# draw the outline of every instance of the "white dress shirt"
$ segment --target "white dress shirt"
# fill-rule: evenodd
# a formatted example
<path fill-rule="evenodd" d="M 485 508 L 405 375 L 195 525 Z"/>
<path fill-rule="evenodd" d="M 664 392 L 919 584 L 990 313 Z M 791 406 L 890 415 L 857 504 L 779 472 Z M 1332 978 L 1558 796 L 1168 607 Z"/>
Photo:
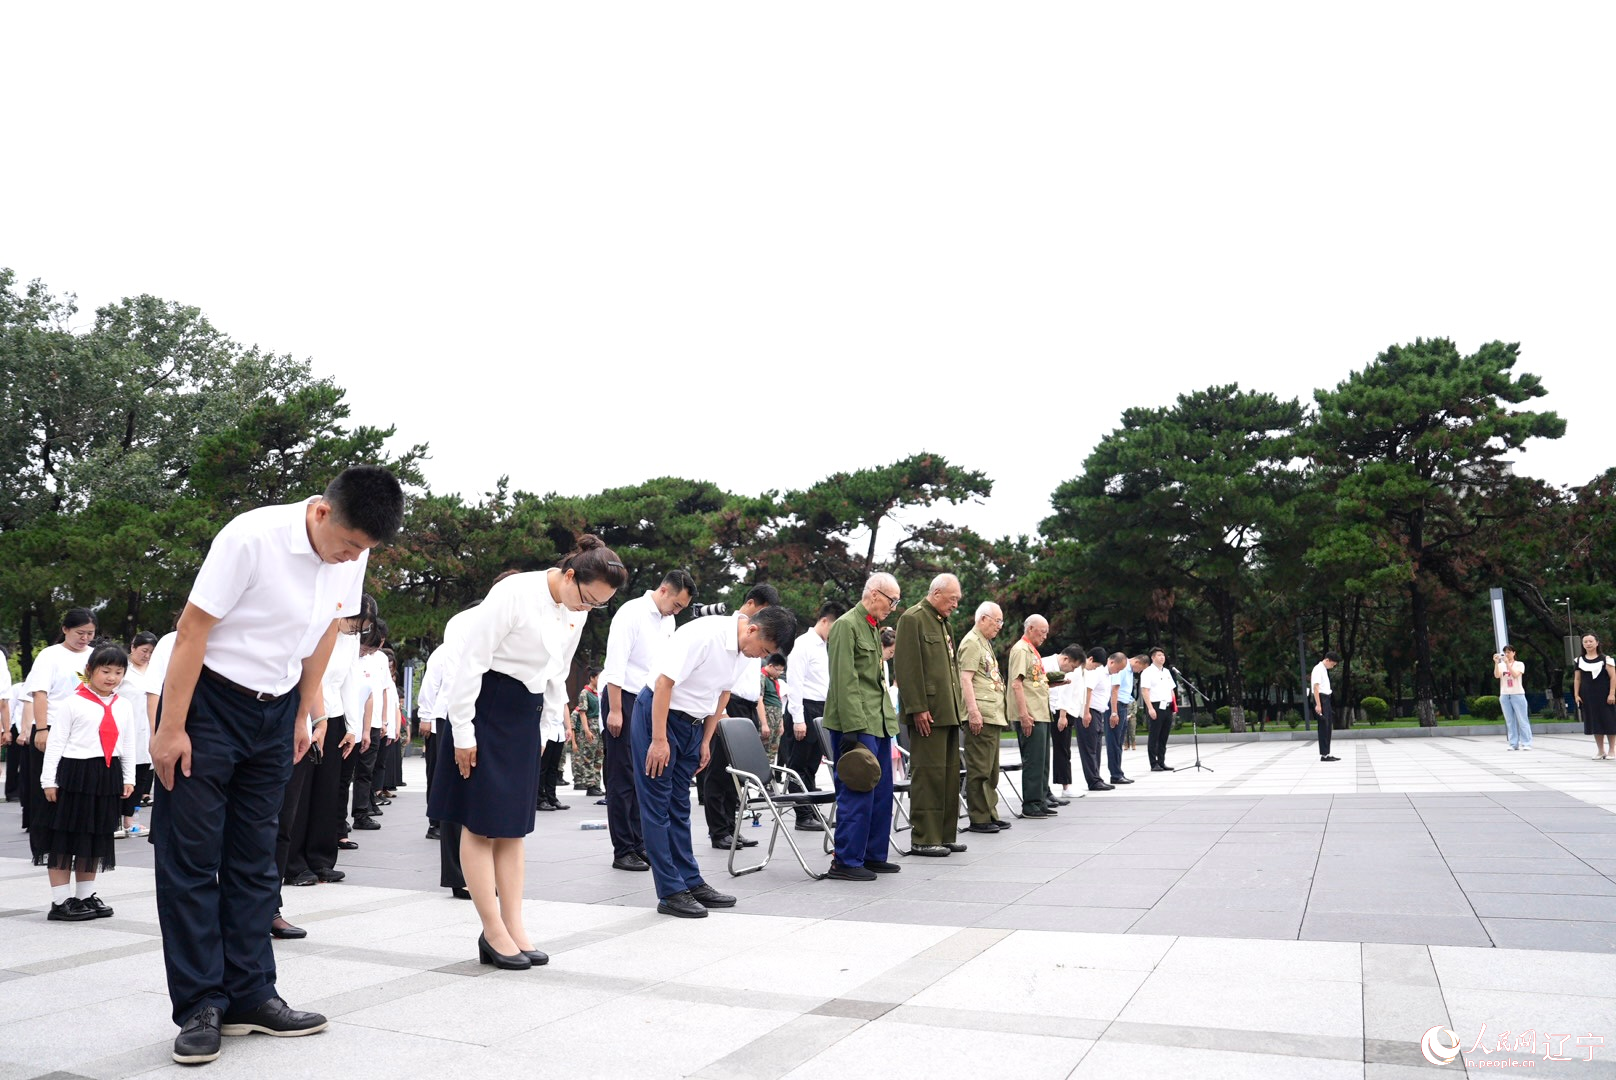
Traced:
<path fill-rule="evenodd" d="M 32 726 L 31 715 L 31 701 L 26 692 L 24 682 L 15 682 L 9 690 L 10 703 L 10 724 L 17 732 L 19 738 L 27 739 Z M 25 722 L 25 713 L 28 718 Z"/>
<path fill-rule="evenodd" d="M 604 689 L 608 684 L 618 686 L 624 698 L 631 698 L 647 685 L 649 668 L 658 650 L 675 631 L 675 617 L 662 615 L 655 605 L 653 591 L 648 591 L 641 597 L 625 602 L 613 617 L 610 625 L 606 653 L 598 685 L 602 688 L 603 705 L 609 705 Z M 623 705 L 625 713 L 632 708 L 626 700 Z"/>
<path fill-rule="evenodd" d="M 588 613 L 570 610 L 551 596 L 547 570 L 514 575 L 495 584 L 481 604 L 455 618 L 465 617 L 464 637 L 456 651 L 448 702 L 448 715 L 457 749 L 476 745 L 473 717 L 484 674 L 492 670 L 517 679 L 531 692 L 545 694 L 545 711 L 559 710 L 564 717 L 567 707 L 566 680 Z"/>
<path fill-rule="evenodd" d="M 824 702 L 828 694 L 828 653 L 827 642 L 819 636 L 817 630 L 811 628 L 796 639 L 789 655 L 790 685 L 790 698 L 787 710 L 795 721 L 803 721 L 807 715 L 803 707 L 804 701 Z"/>
<path fill-rule="evenodd" d="M 334 619 L 358 614 L 369 551 L 349 563 L 324 563 L 310 544 L 305 517 L 308 502 L 263 507 L 234 517 L 216 536 L 193 585 L 188 601 L 219 620 L 208 634 L 204 662 L 211 670 L 256 692 L 283 695 L 299 684 L 304 659 L 311 655 Z"/>
<path fill-rule="evenodd" d="M 1165 706 L 1172 701 L 1175 691 L 1175 682 L 1172 674 L 1165 666 L 1159 667 L 1152 664 L 1141 673 L 1140 689 L 1141 695 L 1147 696 L 1155 706 Z"/>
<path fill-rule="evenodd" d="M 1088 708 L 1092 711 L 1098 711 L 1108 715 L 1111 707 L 1111 696 L 1112 684 L 1109 672 L 1104 664 L 1091 670 L 1082 671 L 1084 683 L 1088 691 Z"/>
<path fill-rule="evenodd" d="M 171 631 L 160 638 L 154 649 L 146 670 L 147 693 L 161 697 L 166 679 L 166 673 L 177 637 L 177 632 Z"/>
<path fill-rule="evenodd" d="M 147 678 L 151 667 L 144 672 L 139 671 L 131 664 L 126 668 L 125 679 L 116 692 L 118 697 L 128 703 L 133 717 L 134 724 L 131 736 L 131 745 L 136 765 L 151 764 L 149 752 L 150 730 L 150 719 L 148 715 Z"/>
<path fill-rule="evenodd" d="M 1319 694 L 1323 696 L 1330 696 L 1332 692 L 1329 670 L 1322 660 L 1313 667 L 1310 677 L 1310 695 L 1313 691 L 1315 686 Z"/>
<path fill-rule="evenodd" d="M 55 644 L 44 649 L 38 654 L 24 684 L 25 691 L 30 696 L 43 691 L 47 696 L 45 723 L 54 728 L 55 720 L 53 714 L 84 682 L 85 666 L 93 651 L 88 648 L 75 653 L 62 644 Z M 40 719 L 36 709 L 35 724 Z"/>
<path fill-rule="evenodd" d="M 713 615 L 692 620 L 679 628 L 657 654 L 647 675 L 649 685 L 654 688 L 659 677 L 668 676 L 674 684 L 669 707 L 700 721 L 716 712 L 720 698 L 740 682 L 744 674 L 753 670 L 755 661 L 739 651 L 739 618 L 727 615 Z"/>
<path fill-rule="evenodd" d="M 339 629 L 322 681 L 322 703 L 326 717 L 343 717 L 343 732 L 351 731 L 359 735 L 359 716 L 349 721 L 348 705 L 357 695 L 358 689 L 356 669 L 360 646 L 360 634 L 343 633 Z"/>
<path fill-rule="evenodd" d="M 104 706 L 79 696 L 75 691 L 67 700 L 52 708 L 50 718 L 51 730 L 40 773 L 40 785 L 44 788 L 56 787 L 58 767 L 62 758 L 79 759 L 104 758 L 99 732 L 104 715 Z M 133 785 L 136 765 L 130 742 L 135 722 L 128 701 L 115 694 L 110 700 L 114 720 L 118 728 L 118 739 L 114 755 L 120 758 L 124 785 Z M 110 699 L 98 697 L 100 703 Z"/>

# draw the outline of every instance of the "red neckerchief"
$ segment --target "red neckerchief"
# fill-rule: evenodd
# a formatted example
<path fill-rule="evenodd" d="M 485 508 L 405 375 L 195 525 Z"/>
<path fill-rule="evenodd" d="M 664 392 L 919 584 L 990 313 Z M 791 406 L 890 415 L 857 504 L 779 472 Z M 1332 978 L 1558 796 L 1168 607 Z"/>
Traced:
<path fill-rule="evenodd" d="M 108 702 L 103 702 L 98 695 L 85 684 L 79 684 L 76 694 L 103 707 L 103 715 L 99 729 L 99 736 L 106 763 L 109 767 L 118 741 L 118 728 L 111 709 L 111 702 L 118 700 L 115 693 Z"/>
<path fill-rule="evenodd" d="M 867 613 L 865 618 L 871 628 L 876 628 L 878 625 L 878 621 L 874 616 Z"/>

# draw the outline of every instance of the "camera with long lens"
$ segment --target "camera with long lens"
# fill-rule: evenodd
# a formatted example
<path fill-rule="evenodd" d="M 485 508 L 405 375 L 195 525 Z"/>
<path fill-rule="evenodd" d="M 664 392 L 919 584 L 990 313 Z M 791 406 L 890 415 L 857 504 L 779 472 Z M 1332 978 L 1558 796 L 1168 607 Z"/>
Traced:
<path fill-rule="evenodd" d="M 729 609 L 725 603 L 720 602 L 708 604 L 693 604 L 689 610 L 693 618 L 699 618 L 714 615 L 729 615 Z"/>

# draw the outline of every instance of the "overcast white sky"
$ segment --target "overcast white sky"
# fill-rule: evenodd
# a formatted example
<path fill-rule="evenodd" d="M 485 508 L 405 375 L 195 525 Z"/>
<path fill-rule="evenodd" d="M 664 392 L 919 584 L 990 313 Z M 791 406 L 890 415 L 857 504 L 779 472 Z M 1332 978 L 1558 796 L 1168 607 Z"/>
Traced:
<path fill-rule="evenodd" d="M 1416 335 L 1517 342 L 1570 430 L 1524 455 L 1522 472 L 1577 484 L 1610 465 L 1616 68 L 1609 60 L 1616 4 L 1570 4 L 758 3 L 739 4 L 9 4 L 0 15 L 0 84 L 8 119 L 0 181 L 0 263 L 94 306 L 141 291 L 196 305 L 232 337 L 309 358 L 348 389 L 355 417 L 432 444 L 431 487 L 475 496 L 506 472 L 518 488 L 583 493 L 671 472 L 747 492 L 807 485 L 826 475 L 930 449 L 995 479 L 990 502 L 946 515 L 993 535 L 1035 530 L 1052 492 L 1130 405 L 1169 402 L 1177 392 L 1230 382 L 1306 398 Z"/>

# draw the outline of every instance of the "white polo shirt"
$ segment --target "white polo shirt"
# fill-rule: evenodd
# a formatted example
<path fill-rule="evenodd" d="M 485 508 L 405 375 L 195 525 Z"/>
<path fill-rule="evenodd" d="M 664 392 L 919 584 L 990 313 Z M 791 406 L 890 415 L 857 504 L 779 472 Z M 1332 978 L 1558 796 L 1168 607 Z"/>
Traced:
<path fill-rule="evenodd" d="M 276 695 L 286 694 L 299 683 L 304 659 L 311 655 L 334 619 L 358 613 L 369 552 L 350 562 L 333 564 L 322 561 L 309 542 L 305 514 L 310 501 L 263 507 L 240 515 L 226 525 L 215 539 L 193 585 L 188 601 L 219 620 L 209 633 L 203 663 L 222 676 L 255 691 Z"/>
<path fill-rule="evenodd" d="M 715 615 L 692 620 L 678 629 L 659 651 L 647 674 L 647 685 L 654 688 L 658 679 L 664 675 L 674 681 L 670 707 L 700 721 L 715 713 L 721 696 L 739 683 L 745 673 L 753 670 L 756 660 L 740 653 L 738 641 L 740 622 L 735 616 Z"/>
<path fill-rule="evenodd" d="M 1141 673 L 1140 689 L 1141 695 L 1147 696 L 1152 703 L 1158 706 L 1166 705 L 1172 701 L 1175 690 L 1175 683 L 1173 675 L 1165 666 L 1159 667 L 1152 664 Z"/>
<path fill-rule="evenodd" d="M 654 591 L 648 591 L 640 597 L 625 602 L 613 617 L 610 626 L 605 657 L 599 681 L 604 705 L 608 701 L 603 689 L 608 684 L 618 686 L 624 696 L 631 698 L 647 685 L 650 665 L 659 649 L 675 632 L 675 617 L 662 615 L 654 603 Z M 624 711 L 632 710 L 631 704 L 624 702 Z"/>
<path fill-rule="evenodd" d="M 1317 686 L 1317 693 L 1323 696 L 1328 696 L 1332 694 L 1332 689 L 1329 670 L 1321 660 L 1312 670 L 1310 677 L 1309 695 L 1313 694 L 1313 688 Z"/>
<path fill-rule="evenodd" d="M 342 717 L 344 722 L 344 734 L 348 731 L 358 732 L 359 722 L 357 716 L 349 721 L 349 704 L 357 696 L 356 663 L 359 658 L 360 634 L 344 633 L 339 629 L 322 681 L 323 707 L 327 718 Z"/>
<path fill-rule="evenodd" d="M 1082 675 L 1088 694 L 1087 704 L 1090 711 L 1097 711 L 1109 715 L 1111 707 L 1111 694 L 1112 684 L 1107 666 L 1103 664 L 1091 670 L 1083 670 Z"/>

